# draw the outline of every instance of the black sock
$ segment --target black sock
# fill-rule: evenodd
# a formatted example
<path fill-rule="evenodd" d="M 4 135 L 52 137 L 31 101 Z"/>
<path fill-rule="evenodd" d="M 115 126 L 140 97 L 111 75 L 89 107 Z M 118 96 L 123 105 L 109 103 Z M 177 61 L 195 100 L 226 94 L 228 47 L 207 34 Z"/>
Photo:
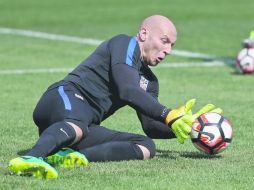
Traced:
<path fill-rule="evenodd" d="M 65 122 L 59 122 L 52 125 L 43 132 L 35 145 L 26 155 L 31 156 L 37 157 L 41 157 L 43 158 L 58 151 L 59 149 L 72 143 L 75 138 L 76 134 L 74 129 Z"/>
<path fill-rule="evenodd" d="M 142 160 L 143 158 L 143 154 L 139 147 L 138 146 L 132 142 L 126 141 L 112 141 L 114 142 L 109 142 L 98 145 L 88 148 L 79 151 L 87 157 L 88 161 L 93 162 L 108 161 L 112 161 L 131 160 L 137 159 Z"/>

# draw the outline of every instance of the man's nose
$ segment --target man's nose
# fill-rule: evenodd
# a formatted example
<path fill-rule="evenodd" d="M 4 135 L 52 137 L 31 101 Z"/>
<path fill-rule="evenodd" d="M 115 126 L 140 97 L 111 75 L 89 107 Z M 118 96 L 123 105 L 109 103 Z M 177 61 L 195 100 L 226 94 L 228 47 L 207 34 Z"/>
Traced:
<path fill-rule="evenodd" d="M 165 55 L 169 55 L 171 51 L 171 45 L 164 50 Z"/>

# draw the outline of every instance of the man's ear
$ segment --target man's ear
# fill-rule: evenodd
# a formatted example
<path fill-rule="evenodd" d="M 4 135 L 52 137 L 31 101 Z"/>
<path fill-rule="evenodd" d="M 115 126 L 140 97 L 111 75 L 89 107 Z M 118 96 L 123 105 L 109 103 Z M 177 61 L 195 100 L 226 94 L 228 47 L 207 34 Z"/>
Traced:
<path fill-rule="evenodd" d="M 141 42 L 143 42 L 147 39 L 148 33 L 147 29 L 143 28 L 142 27 L 139 31 L 138 36 Z"/>

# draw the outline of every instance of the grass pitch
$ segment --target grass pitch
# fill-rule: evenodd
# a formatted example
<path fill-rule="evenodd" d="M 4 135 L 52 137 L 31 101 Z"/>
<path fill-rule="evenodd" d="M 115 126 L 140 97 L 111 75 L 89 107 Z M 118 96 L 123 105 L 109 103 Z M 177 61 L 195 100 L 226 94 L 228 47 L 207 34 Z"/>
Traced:
<path fill-rule="evenodd" d="M 224 115 L 232 122 L 234 131 L 234 138 L 231 146 L 220 155 L 210 158 L 198 152 L 189 140 L 183 145 L 178 144 L 175 140 L 155 140 L 157 148 L 156 158 L 146 161 L 139 161 L 96 163 L 91 163 L 88 168 L 83 170 L 77 169 L 73 170 L 57 168 L 60 178 L 56 180 L 42 180 L 24 177 L 10 176 L 7 169 L 9 160 L 23 154 L 32 147 L 38 137 L 36 128 L 32 121 L 32 112 L 43 91 L 53 82 L 61 79 L 68 73 L 0 74 L 1 87 L 0 100 L 0 130 L 1 134 L 0 143 L 0 189 L 78 189 L 115 189 L 119 190 L 140 189 L 152 190 L 157 189 L 253 189 L 254 154 L 253 147 L 253 127 L 254 119 L 253 115 L 254 99 L 253 76 L 244 76 L 236 74 L 231 66 L 218 67 L 157 68 L 153 70 L 160 80 L 160 102 L 170 107 L 176 107 L 183 104 L 187 100 L 194 97 L 198 100 L 194 111 L 207 103 L 213 103 L 224 109 Z M 183 0 L 139 1 L 130 0 L 129 2 L 112 0 L 104 1 L 81 0 L 73 1 L 34 1 L 30 0 L 20 1 L 16 0 L 12 1 L 2 0 L 0 4 L 0 27 L 24 29 L 89 38 L 105 39 L 119 33 L 135 35 L 140 21 L 145 17 L 152 14 L 163 14 L 172 18 L 178 29 L 179 37 L 175 48 L 185 50 L 215 55 L 233 59 L 239 50 L 242 39 L 246 38 L 253 27 L 253 12 L 254 2 L 250 0 L 240 2 L 235 0 L 200 0 L 187 2 Z M 10 35 L 0 34 L 0 71 L 6 70 L 48 68 L 73 68 L 94 50 L 95 46 Z M 127 107 L 120 110 L 111 118 L 105 121 L 103 125 L 113 129 L 143 134 L 135 113 L 132 109 Z M 165 62 L 199 62 L 204 60 L 170 56 Z"/>

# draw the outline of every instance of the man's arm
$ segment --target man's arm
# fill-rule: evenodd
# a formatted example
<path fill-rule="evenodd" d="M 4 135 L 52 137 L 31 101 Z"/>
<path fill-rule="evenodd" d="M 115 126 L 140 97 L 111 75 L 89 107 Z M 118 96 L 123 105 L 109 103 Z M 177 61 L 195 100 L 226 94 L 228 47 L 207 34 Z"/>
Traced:
<path fill-rule="evenodd" d="M 194 99 L 187 101 L 185 105 L 180 107 L 176 109 L 169 110 L 164 106 L 158 103 L 151 95 L 147 93 L 139 87 L 139 76 L 137 71 L 131 67 L 127 65 L 123 64 L 116 64 L 112 66 L 112 75 L 119 94 L 120 99 L 124 101 L 133 108 L 137 111 L 142 113 L 154 119 L 165 123 L 170 126 L 177 138 L 182 145 L 188 137 L 188 135 L 191 131 L 191 126 L 195 119 L 204 113 L 211 112 L 223 112 L 220 108 L 215 109 L 215 106 L 212 104 L 208 104 L 200 109 L 196 114 L 191 114 L 191 109 L 194 105 L 196 100 Z"/>
<path fill-rule="evenodd" d="M 112 76 L 118 92 L 119 96 L 119 98 L 135 109 L 135 110 L 144 114 L 156 120 L 163 122 L 165 122 L 166 117 L 169 111 L 166 107 L 162 105 L 157 101 L 149 94 L 144 91 L 144 90 L 140 88 L 139 83 L 139 75 L 137 70 L 125 64 L 116 64 L 112 66 Z"/>
<path fill-rule="evenodd" d="M 175 135 L 172 130 L 168 125 L 163 122 L 157 121 L 139 112 L 137 112 L 137 115 L 139 119 L 143 130 L 145 134 L 149 137 L 153 139 L 168 139 L 175 138 Z M 159 91 L 159 85 L 158 81 L 156 77 L 153 73 L 150 73 L 150 79 L 148 85 L 146 89 L 146 93 L 148 93 L 153 97 L 155 101 L 158 101 Z"/>
<path fill-rule="evenodd" d="M 164 123 L 159 121 L 157 121 L 143 114 L 137 112 L 138 117 L 141 123 L 144 133 L 149 137 L 153 139 L 168 139 L 175 138 L 175 135 L 169 126 Z"/>

